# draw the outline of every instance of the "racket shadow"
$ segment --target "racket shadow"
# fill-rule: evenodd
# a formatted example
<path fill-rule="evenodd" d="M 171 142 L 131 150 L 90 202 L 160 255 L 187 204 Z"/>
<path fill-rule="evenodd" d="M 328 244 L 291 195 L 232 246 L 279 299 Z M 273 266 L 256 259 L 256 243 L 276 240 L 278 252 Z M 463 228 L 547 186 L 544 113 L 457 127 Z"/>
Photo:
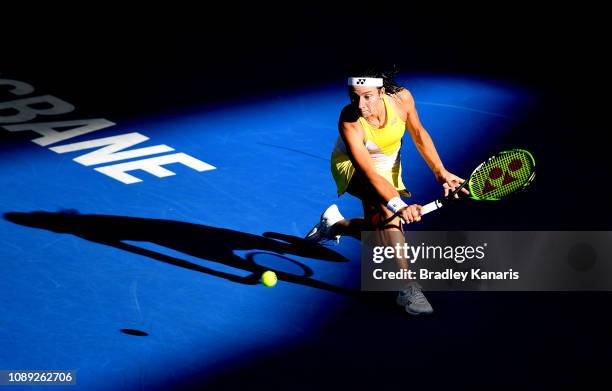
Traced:
<path fill-rule="evenodd" d="M 6 220 L 23 226 L 48 230 L 54 232 L 73 235 L 92 242 L 106 245 L 176 266 L 226 279 L 233 282 L 254 285 L 259 284 L 260 275 L 269 268 L 257 264 L 249 254 L 242 258 L 235 253 L 236 250 L 249 250 L 262 251 L 278 255 L 301 268 L 303 273 L 295 274 L 279 271 L 278 276 L 285 281 L 338 293 L 353 295 L 354 291 L 311 278 L 315 274 L 310 267 L 288 256 L 296 256 L 336 262 L 349 261 L 341 255 L 327 248 L 317 248 L 300 243 L 282 242 L 266 237 L 228 229 L 178 221 L 109 215 L 80 214 L 74 210 L 70 213 L 37 211 L 32 213 L 10 212 L 3 214 Z M 204 260 L 211 261 L 251 273 L 244 276 L 213 269 L 196 263 L 124 242 L 148 242 Z"/>

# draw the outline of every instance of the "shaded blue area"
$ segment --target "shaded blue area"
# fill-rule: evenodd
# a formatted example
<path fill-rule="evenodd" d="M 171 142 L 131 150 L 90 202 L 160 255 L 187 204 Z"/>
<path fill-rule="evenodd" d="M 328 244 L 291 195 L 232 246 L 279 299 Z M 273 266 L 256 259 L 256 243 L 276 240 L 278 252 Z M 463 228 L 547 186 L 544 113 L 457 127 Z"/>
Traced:
<path fill-rule="evenodd" d="M 280 254 L 275 251 L 293 237 L 301 238 L 330 203 L 337 202 L 346 218 L 363 215 L 359 201 L 347 195 L 338 199 L 329 168 L 329 156 L 337 135 L 336 125 L 339 112 L 348 101 L 345 87 L 337 86 L 252 103 L 211 109 L 199 108 L 126 121 L 117 126 L 75 138 L 74 142 L 138 131 L 152 139 L 137 147 L 165 144 L 215 166 L 215 170 L 200 173 L 178 164 L 166 166 L 178 175 L 160 179 L 143 172 L 130 172 L 144 182 L 126 185 L 70 160 L 89 151 L 58 154 L 29 142 L 0 153 L 1 213 L 74 210 L 77 216 L 116 216 L 105 226 L 113 240 L 91 234 L 83 224 L 58 230 L 67 219 L 59 215 L 38 220 L 39 228 L 0 219 L 0 253 L 4 278 L 0 279 L 1 301 L 4 315 L 0 319 L 0 369 L 77 369 L 78 389 L 152 388 L 196 374 L 206 377 L 259 354 L 293 346 L 318 334 L 324 327 L 324 319 L 353 307 L 347 316 L 356 316 L 362 305 L 349 293 L 359 289 L 359 242 L 347 237 L 334 249 L 340 259 L 320 259 L 294 250 Z M 533 103 L 528 92 L 487 81 L 454 77 L 406 75 L 400 79 L 413 93 L 422 122 L 431 134 L 448 170 L 466 177 L 476 163 L 498 148 L 496 141 L 513 128 L 516 113 Z M 402 155 L 406 185 L 415 194 L 414 202 L 425 203 L 439 196 L 440 189 L 406 133 Z M 239 260 L 301 277 L 292 282 L 282 280 L 272 289 L 239 280 L 253 274 L 251 270 L 220 262 L 219 257 L 233 253 Z M 121 328 L 146 331 L 146 338 L 122 334 Z M 136 221 L 135 232 L 115 234 Z M 228 253 L 216 253 L 216 243 Z M 217 242 L 205 238 L 213 232 Z"/>

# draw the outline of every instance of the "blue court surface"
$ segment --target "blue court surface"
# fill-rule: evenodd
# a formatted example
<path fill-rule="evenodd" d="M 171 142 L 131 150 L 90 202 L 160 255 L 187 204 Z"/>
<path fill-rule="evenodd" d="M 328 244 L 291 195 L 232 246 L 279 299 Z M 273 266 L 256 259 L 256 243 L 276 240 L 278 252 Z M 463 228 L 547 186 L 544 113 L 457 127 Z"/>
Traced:
<path fill-rule="evenodd" d="M 49 17 L 7 24 L 0 73 L 0 371 L 76 370 L 76 385 L 51 386 L 74 390 L 192 390 L 436 389 L 584 389 L 593 378 L 603 385 L 612 359 L 612 324 L 606 315 L 611 292 L 426 292 L 436 312 L 426 317 L 412 317 L 395 304 L 395 293 L 360 291 L 360 241 L 344 236 L 338 245 L 318 246 L 302 240 L 326 207 L 335 202 L 345 217 L 363 216 L 361 203 L 347 193 L 338 199 L 330 170 L 330 155 L 336 139 L 339 112 L 348 102 L 345 67 L 358 59 L 400 64 L 397 81 L 411 90 L 421 119 L 448 170 L 463 177 L 494 151 L 523 147 L 536 155 L 538 177 L 531 189 L 508 202 L 465 204 L 427 215 L 410 230 L 609 230 L 612 218 L 605 164 L 608 102 L 595 96 L 610 68 L 587 55 L 602 51 L 572 46 L 575 31 L 540 34 L 540 19 L 506 21 L 425 14 L 409 23 L 385 21 L 384 33 L 355 24 L 345 16 L 312 12 L 265 20 L 243 13 L 217 29 L 212 16 L 180 19 L 177 30 L 164 20 L 139 26 L 130 17 L 122 24 L 111 18 L 58 20 Z M 403 178 L 416 203 L 424 204 L 441 196 L 442 190 L 406 132 L 402 148 Z M 275 271 L 280 281 L 270 289 L 259 280 L 266 269 Z M 30 116 L 15 108 L 16 100 L 43 114 Z M 37 384 L 23 389 L 50 389 Z"/>
<path fill-rule="evenodd" d="M 75 369 L 78 390 L 163 389 L 201 385 L 236 387 L 266 384 L 273 387 L 315 386 L 324 380 L 336 384 L 396 384 L 398 375 L 408 383 L 451 383 L 454 376 L 463 376 L 467 359 L 484 372 L 465 381 L 478 385 L 480 375 L 493 382 L 515 354 L 536 341 L 548 357 L 551 347 L 564 352 L 564 334 L 577 319 L 565 315 L 563 299 L 541 311 L 535 309 L 542 298 L 498 293 L 430 293 L 436 314 L 424 319 L 412 318 L 395 305 L 393 294 L 359 292 L 359 241 L 344 237 L 337 247 L 307 246 L 301 239 L 328 204 L 336 202 L 345 216 L 362 216 L 361 203 L 347 194 L 338 199 L 329 170 L 329 155 L 337 134 L 337 114 L 347 99 L 344 86 L 328 86 L 219 107 L 196 107 L 123 120 L 115 125 L 43 147 L 31 141 L 42 136 L 29 130 L 13 131 L 0 156 L 0 204 L 2 208 L 0 254 L 2 260 L 0 338 L 0 369 Z M 526 90 L 483 79 L 428 75 L 402 75 L 401 82 L 411 87 L 423 123 L 430 131 L 447 166 L 463 170 L 471 165 L 461 160 L 466 148 L 483 155 L 493 146 L 482 140 L 498 140 L 514 128 L 512 112 L 528 110 L 535 103 Z M 129 149 L 166 145 L 178 151 L 215 167 L 200 172 L 180 163 L 163 166 L 174 174 L 162 178 L 141 170 L 127 172 L 142 181 L 128 184 L 94 169 L 116 163 L 84 165 L 74 160 L 99 148 L 88 147 L 59 153 L 50 148 L 136 132 L 150 139 Z M 403 151 L 404 176 L 416 202 L 423 203 L 438 196 L 440 189 L 406 133 Z M 264 270 L 276 270 L 280 281 L 274 288 L 263 287 L 258 278 Z M 450 377 L 431 380 L 410 378 L 417 372 L 429 373 L 434 366 Z M 439 216 L 423 220 L 421 229 L 443 228 Z M 571 347 L 580 353 L 594 335 L 584 334 L 581 344 Z M 521 367 L 517 380 L 538 369 Z M 561 370 L 571 369 L 567 360 L 557 360 Z M 44 117 L 45 121 L 63 121 L 62 115 Z M 70 119 L 79 118 L 78 102 L 69 102 L 77 106 Z M 548 328 L 558 319 L 564 327 Z M 506 357 L 495 355 L 501 348 L 507 352 Z M 502 360 L 494 365 L 486 357 Z"/>

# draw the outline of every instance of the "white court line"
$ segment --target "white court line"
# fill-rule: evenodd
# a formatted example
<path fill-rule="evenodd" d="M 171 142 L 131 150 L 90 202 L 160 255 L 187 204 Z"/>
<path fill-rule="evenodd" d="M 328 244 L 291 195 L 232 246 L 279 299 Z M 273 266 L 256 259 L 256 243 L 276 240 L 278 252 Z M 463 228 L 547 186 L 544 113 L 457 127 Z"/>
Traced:
<path fill-rule="evenodd" d="M 476 112 L 489 115 L 505 118 L 509 118 L 509 116 L 503 114 L 485 111 L 463 106 L 447 104 L 433 102 L 419 101 L 414 101 L 418 104 L 423 105 L 427 105 L 443 107 L 451 108 L 468 111 Z"/>

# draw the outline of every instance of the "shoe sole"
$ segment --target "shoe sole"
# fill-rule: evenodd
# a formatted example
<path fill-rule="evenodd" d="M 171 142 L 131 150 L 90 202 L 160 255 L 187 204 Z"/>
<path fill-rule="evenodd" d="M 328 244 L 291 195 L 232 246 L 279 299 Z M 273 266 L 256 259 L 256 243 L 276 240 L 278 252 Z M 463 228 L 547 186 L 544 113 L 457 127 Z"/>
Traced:
<path fill-rule="evenodd" d="M 429 312 L 415 312 L 410 310 L 406 307 L 405 306 L 405 311 L 411 315 L 417 316 L 424 315 L 429 315 L 433 314 L 434 311 L 433 310 Z"/>
<path fill-rule="evenodd" d="M 402 304 L 396 300 L 396 304 L 399 306 L 404 307 L 405 311 L 410 314 L 413 315 L 417 316 L 420 315 L 429 315 L 433 313 L 434 312 L 433 309 L 429 312 L 415 312 L 410 310 L 407 305 Z"/>

